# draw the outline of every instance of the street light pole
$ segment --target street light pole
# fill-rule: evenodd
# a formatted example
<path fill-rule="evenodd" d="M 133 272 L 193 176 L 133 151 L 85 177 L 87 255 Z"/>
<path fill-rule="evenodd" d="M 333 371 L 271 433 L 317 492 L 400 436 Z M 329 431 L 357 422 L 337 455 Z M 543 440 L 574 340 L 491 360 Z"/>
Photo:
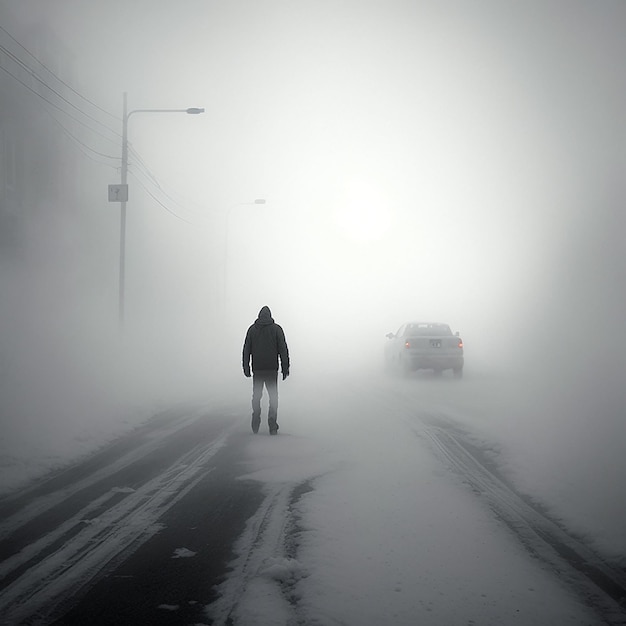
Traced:
<path fill-rule="evenodd" d="M 127 198 L 127 187 L 128 165 L 128 121 L 131 115 L 137 113 L 175 113 L 198 114 L 204 113 L 205 108 L 193 107 L 185 109 L 137 109 L 127 112 L 127 93 L 123 92 L 122 144 L 121 187 L 122 191 L 120 229 L 120 250 L 119 273 L 119 323 L 120 331 L 123 327 L 125 314 L 125 261 L 126 239 L 126 220 Z"/>
<path fill-rule="evenodd" d="M 126 227 L 126 208 L 127 202 L 125 194 L 121 204 L 120 229 L 120 250 L 119 273 L 119 295 L 118 299 L 119 309 L 119 326 L 121 331 L 124 325 L 125 305 L 125 249 Z M 122 189 L 127 189 L 128 153 L 127 128 L 128 126 L 127 101 L 127 93 L 124 91 L 123 98 L 122 148 L 122 156 L 121 181 Z"/>

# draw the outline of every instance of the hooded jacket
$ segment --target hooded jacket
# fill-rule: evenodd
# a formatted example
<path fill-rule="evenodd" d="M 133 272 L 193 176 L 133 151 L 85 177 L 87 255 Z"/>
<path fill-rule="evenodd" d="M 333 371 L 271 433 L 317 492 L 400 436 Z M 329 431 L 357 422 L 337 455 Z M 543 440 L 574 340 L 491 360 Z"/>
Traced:
<path fill-rule="evenodd" d="M 250 371 L 250 361 L 252 357 L 252 371 L 260 371 L 265 370 L 278 371 L 278 359 L 280 355 L 281 367 L 283 374 L 289 374 L 289 368 L 290 364 L 288 348 L 282 327 L 274 322 L 269 307 L 263 306 L 260 311 L 257 319 L 247 330 L 243 348 L 243 369 L 245 374 Z"/>

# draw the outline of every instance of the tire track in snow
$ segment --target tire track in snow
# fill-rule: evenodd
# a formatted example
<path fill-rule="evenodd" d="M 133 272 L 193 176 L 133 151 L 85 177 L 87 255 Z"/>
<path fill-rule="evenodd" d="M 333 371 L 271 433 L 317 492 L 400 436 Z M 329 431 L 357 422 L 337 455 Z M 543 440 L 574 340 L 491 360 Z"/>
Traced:
<path fill-rule="evenodd" d="M 301 496 L 313 489 L 311 483 L 315 479 L 311 478 L 297 485 L 282 485 L 269 487 L 264 501 L 257 514 L 249 520 L 245 531 L 238 541 L 235 550 L 238 556 L 230 565 L 231 571 L 227 579 L 216 588 L 220 597 L 207 608 L 212 624 L 218 626 L 227 626 L 232 623 L 285 624 L 306 624 L 306 616 L 301 614 L 296 586 L 299 581 L 307 576 L 306 570 L 297 559 L 298 547 L 298 536 L 302 531 L 297 505 Z"/>
<path fill-rule="evenodd" d="M 435 405 L 417 410 L 415 401 L 400 394 L 379 389 L 377 396 L 390 406 L 401 407 L 397 417 L 404 422 L 417 437 L 426 441 L 438 457 L 449 466 L 480 496 L 484 498 L 493 513 L 509 527 L 528 551 L 541 560 L 562 580 L 568 583 L 602 618 L 608 625 L 626 625 L 626 571 L 609 563 L 551 519 L 542 508 L 520 493 L 500 475 L 494 463 L 477 444 L 471 442 L 471 438 L 446 412 Z"/>
<path fill-rule="evenodd" d="M 422 423 L 417 429 L 414 422 L 409 425 L 418 437 L 426 439 L 439 458 L 451 467 L 486 502 L 495 515 L 507 525 L 519 539 L 529 553 L 537 557 L 563 580 L 573 587 L 602 618 L 609 625 L 626 625 L 626 572 L 607 563 L 591 550 L 550 519 L 536 506 L 520 495 L 498 475 L 478 448 L 467 440 L 462 433 L 442 416 L 419 416 Z"/>
<path fill-rule="evenodd" d="M 56 524 L 46 524 L 35 538 L 27 542 L 21 537 L 21 548 L 0 562 L 0 623 L 46 623 L 56 610 L 133 552 L 160 529 L 159 518 L 186 495 L 204 477 L 213 470 L 206 464 L 226 443 L 231 430 L 219 430 L 210 444 L 197 443 L 185 452 L 177 451 L 172 463 L 136 487 L 109 487 L 106 492 L 92 499 L 82 498 L 87 503 Z M 199 415 L 188 416 L 150 434 L 151 440 L 134 451 L 112 461 L 92 474 L 66 487 L 45 495 L 9 516 L 1 525 L 5 554 L 12 544 L 12 537 L 20 534 L 20 523 L 35 526 L 39 516 L 45 516 L 78 493 L 108 482 L 109 478 L 116 477 L 122 467 L 132 469 L 132 464 L 145 462 L 145 457 L 164 445 L 166 438 L 199 420 Z"/>
<path fill-rule="evenodd" d="M 76 480 L 72 480 L 73 469 L 62 471 L 56 476 L 42 484 L 38 484 L 20 491 L 19 496 L 10 495 L 2 499 L 0 503 L 0 542 L 10 536 L 14 539 L 17 530 L 56 507 L 61 502 L 65 502 L 100 482 L 122 471 L 161 447 L 164 440 L 195 422 L 203 411 L 196 413 L 173 417 L 167 412 L 163 414 L 146 428 L 138 430 L 134 436 L 127 437 L 133 444 L 129 450 L 121 453 L 116 457 L 101 463 L 86 475 L 77 475 Z M 0 547 L 0 558 L 5 558 L 4 550 Z M 79 464 L 80 471 L 85 471 L 84 464 Z M 140 437 L 143 441 L 137 442 L 134 437 Z"/>

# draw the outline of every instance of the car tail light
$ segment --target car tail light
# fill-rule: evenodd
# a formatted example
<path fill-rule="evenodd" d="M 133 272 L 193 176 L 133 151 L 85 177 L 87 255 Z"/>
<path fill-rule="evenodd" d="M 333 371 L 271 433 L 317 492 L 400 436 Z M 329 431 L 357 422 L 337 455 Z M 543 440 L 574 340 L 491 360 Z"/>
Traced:
<path fill-rule="evenodd" d="M 411 345 L 409 341 L 407 341 L 409 340 L 405 341 L 404 347 L 407 349 L 410 349 L 411 347 Z"/>
<path fill-rule="evenodd" d="M 458 348 L 462 349 L 463 347 L 463 341 L 460 339 L 459 338 L 458 344 Z"/>

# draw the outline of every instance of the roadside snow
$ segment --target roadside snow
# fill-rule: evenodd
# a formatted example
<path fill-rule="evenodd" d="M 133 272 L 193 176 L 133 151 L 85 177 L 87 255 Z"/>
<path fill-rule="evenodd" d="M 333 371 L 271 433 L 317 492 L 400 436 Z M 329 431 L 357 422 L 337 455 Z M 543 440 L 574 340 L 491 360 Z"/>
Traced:
<path fill-rule="evenodd" d="M 240 542 L 231 577 L 219 588 L 222 596 L 208 611 L 215 624 L 224 624 L 229 617 L 237 624 L 297 624 L 301 618 L 308 624 L 494 624 L 595 624 L 598 618 L 590 609 L 538 561 L 532 559 L 506 527 L 497 520 L 460 478 L 448 472 L 414 432 L 415 413 L 374 394 L 361 393 L 366 387 L 347 389 L 329 384 L 322 394 L 312 395 L 302 381 L 291 381 L 282 388 L 280 437 L 252 436 L 248 446 L 249 468 L 240 478 L 257 480 L 265 484 L 270 504 L 253 518 Z M 291 489 L 308 481 L 312 487 L 291 504 L 286 497 Z M 245 418 L 241 428 L 249 428 Z"/>

